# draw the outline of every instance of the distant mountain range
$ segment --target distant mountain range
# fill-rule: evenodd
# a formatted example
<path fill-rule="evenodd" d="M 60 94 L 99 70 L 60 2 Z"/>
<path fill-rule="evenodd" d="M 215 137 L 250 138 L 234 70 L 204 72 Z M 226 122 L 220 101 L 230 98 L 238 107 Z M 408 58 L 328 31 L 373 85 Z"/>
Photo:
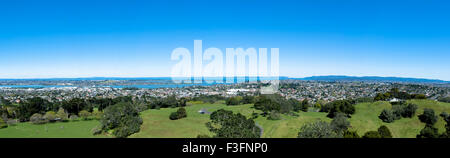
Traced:
<path fill-rule="evenodd" d="M 330 75 L 332 76 L 316 76 L 301 78 L 289 78 L 292 79 L 302 80 L 313 81 L 362 81 L 383 82 L 398 82 L 419 83 L 450 83 L 450 81 L 447 81 L 435 79 L 412 78 L 396 77 L 389 77 L 369 76 L 364 76 L 360 77 L 354 76 L 334 76 Z"/>

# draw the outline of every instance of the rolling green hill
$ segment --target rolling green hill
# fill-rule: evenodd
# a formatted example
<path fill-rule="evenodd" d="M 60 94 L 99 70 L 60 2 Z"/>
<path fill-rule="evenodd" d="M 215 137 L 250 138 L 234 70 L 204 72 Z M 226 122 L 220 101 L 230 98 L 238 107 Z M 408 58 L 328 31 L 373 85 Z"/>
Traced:
<path fill-rule="evenodd" d="M 178 120 L 170 120 L 169 116 L 171 112 L 175 112 L 178 108 L 169 108 L 145 110 L 141 115 L 144 121 L 139 132 L 129 136 L 133 138 L 194 138 L 201 134 L 213 135 L 208 130 L 204 124 L 209 121 L 209 114 L 201 114 L 197 111 L 204 109 L 210 113 L 221 108 L 238 112 L 246 116 L 250 117 L 253 112 L 261 113 L 250 104 L 234 106 L 227 106 L 222 103 L 210 104 L 196 103 L 186 107 L 188 117 Z M 384 108 L 392 108 L 388 102 L 360 103 L 355 106 L 356 112 L 350 119 L 351 125 L 351 129 L 356 131 L 361 135 L 370 130 L 375 130 L 381 125 L 386 125 L 391 131 L 394 137 L 409 138 L 414 138 L 426 124 L 420 122 L 417 116 L 422 113 L 424 108 L 433 108 L 438 116 L 443 111 L 450 113 L 450 103 L 446 103 L 429 100 L 412 100 L 408 102 L 417 104 L 419 108 L 413 118 L 403 118 L 392 123 L 385 123 L 380 120 L 378 116 Z M 41 125 L 35 125 L 28 123 L 21 123 L 4 129 L 0 129 L 0 138 L 10 137 L 31 138 L 35 137 L 48 138 L 74 138 L 108 137 L 103 135 L 97 136 L 92 135 L 92 129 L 99 125 L 99 122 L 95 120 L 90 121 L 83 121 L 52 123 Z M 332 121 L 326 117 L 327 113 L 313 112 L 299 112 L 299 117 L 283 115 L 281 120 L 268 120 L 264 117 L 260 116 L 254 121 L 263 128 L 263 138 L 295 138 L 301 126 L 306 123 L 317 120 Z M 442 132 L 444 131 L 445 122 L 440 116 L 435 126 Z"/>

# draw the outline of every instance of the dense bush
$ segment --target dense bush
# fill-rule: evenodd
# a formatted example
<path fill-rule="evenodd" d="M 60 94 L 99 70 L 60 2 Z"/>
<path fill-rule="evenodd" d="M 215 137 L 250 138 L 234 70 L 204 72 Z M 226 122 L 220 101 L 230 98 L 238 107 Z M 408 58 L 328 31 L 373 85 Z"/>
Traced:
<path fill-rule="evenodd" d="M 112 134 L 117 137 L 122 138 L 126 137 L 130 135 L 139 131 L 142 123 L 142 119 L 139 115 L 139 112 L 135 109 L 133 104 L 129 103 L 122 102 L 117 104 L 110 106 L 105 109 L 104 110 L 104 114 L 101 120 L 100 119 L 101 125 L 101 127 L 102 131 L 106 132 L 112 130 L 113 132 Z"/>
<path fill-rule="evenodd" d="M 355 109 L 354 104 L 356 103 L 352 100 L 339 100 L 328 103 L 326 106 L 323 107 L 329 111 L 321 110 L 328 113 L 327 117 L 332 118 L 334 118 L 337 112 L 338 113 L 342 113 L 346 114 L 347 117 L 349 117 L 353 114 L 355 113 Z"/>
<path fill-rule="evenodd" d="M 175 112 L 172 112 L 169 117 L 171 120 L 176 120 L 187 117 L 187 114 L 185 108 L 182 107 L 180 108 Z"/>
<path fill-rule="evenodd" d="M 438 129 L 430 125 L 427 125 L 421 130 L 419 135 L 417 135 L 417 138 L 438 138 L 439 136 Z"/>
<path fill-rule="evenodd" d="M 436 123 L 438 118 L 435 114 L 434 110 L 433 109 L 425 108 L 423 114 L 419 115 L 419 120 L 424 123 L 425 123 L 430 126 L 432 126 Z"/>
<path fill-rule="evenodd" d="M 298 138 L 337 138 L 341 137 L 333 128 L 330 124 L 324 121 L 318 121 L 316 122 L 308 123 L 302 126 L 298 134 Z"/>
<path fill-rule="evenodd" d="M 392 138 L 392 135 L 390 131 L 387 126 L 383 125 L 379 127 L 378 130 L 379 135 L 380 133 L 381 138 Z"/>
<path fill-rule="evenodd" d="M 79 119 L 80 118 L 76 115 L 70 115 L 69 120 L 74 121 L 78 121 Z"/>
<path fill-rule="evenodd" d="M 417 109 L 417 105 L 411 103 L 407 105 L 401 104 L 396 104 L 392 105 L 392 110 L 388 109 L 384 109 L 379 116 L 380 119 L 384 122 L 390 123 L 403 117 L 405 117 L 410 118 L 414 116 Z"/>
<path fill-rule="evenodd" d="M 444 120 L 446 123 L 445 127 L 446 131 L 441 135 L 441 138 L 450 138 L 450 115 L 448 113 L 444 112 L 443 111 L 440 115 Z"/>
<path fill-rule="evenodd" d="M 379 116 L 380 119 L 384 122 L 390 123 L 393 122 L 398 119 L 397 115 L 394 114 L 393 110 L 388 109 L 384 109 Z"/>
<path fill-rule="evenodd" d="M 218 110 L 213 112 L 210 116 L 210 122 L 206 123 L 207 128 L 213 133 L 215 133 L 214 137 L 221 138 L 261 138 L 261 128 L 257 127 L 253 119 L 248 119 L 240 113 L 235 114 L 231 111 L 220 109 Z"/>

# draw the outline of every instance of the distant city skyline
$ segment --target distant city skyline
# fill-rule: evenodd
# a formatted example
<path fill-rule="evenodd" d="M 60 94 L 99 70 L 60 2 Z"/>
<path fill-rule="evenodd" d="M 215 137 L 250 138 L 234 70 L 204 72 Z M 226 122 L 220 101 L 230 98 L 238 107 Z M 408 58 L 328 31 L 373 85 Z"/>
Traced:
<path fill-rule="evenodd" d="M 216 47 L 223 51 L 227 48 L 279 48 L 280 64 L 280 76 L 299 77 L 337 75 L 423 78 L 450 81 L 450 22 L 449 1 L 325 1 L 300 1 L 296 2 L 278 1 L 226 1 L 220 2 L 198 1 L 86 1 L 61 1 L 51 0 L 35 1 L 4 1 L 0 7 L 0 78 L 71 78 L 94 77 L 169 77 L 172 66 L 178 62 L 169 60 L 172 50 L 183 46 L 193 52 L 193 40 L 203 40 L 203 48 Z"/>

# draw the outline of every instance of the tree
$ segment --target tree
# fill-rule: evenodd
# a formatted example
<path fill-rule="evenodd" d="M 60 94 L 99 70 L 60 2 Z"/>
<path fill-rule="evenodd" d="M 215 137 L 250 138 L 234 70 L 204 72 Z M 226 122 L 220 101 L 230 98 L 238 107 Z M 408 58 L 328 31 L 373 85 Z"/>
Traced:
<path fill-rule="evenodd" d="M 261 130 L 255 123 L 252 119 L 248 119 L 240 113 L 235 114 L 231 111 L 221 109 L 213 112 L 210 116 L 210 122 L 206 123 L 207 128 L 213 133 L 215 133 L 214 137 L 219 138 L 260 138 Z"/>
<path fill-rule="evenodd" d="M 383 125 L 379 127 L 378 130 L 379 135 L 380 133 L 381 138 L 392 138 L 392 135 L 390 131 L 387 126 Z"/>
<path fill-rule="evenodd" d="M 347 130 L 350 125 L 350 123 L 347 118 L 345 114 L 341 113 L 337 113 L 336 115 L 331 122 L 331 124 L 330 124 L 334 130 L 338 133 L 342 133 Z"/>
<path fill-rule="evenodd" d="M 378 131 L 369 131 L 365 133 L 362 138 L 382 138 Z"/>
<path fill-rule="evenodd" d="M 390 123 L 395 121 L 393 120 L 397 120 L 398 118 L 394 113 L 392 110 L 388 109 L 384 109 L 379 116 L 380 119 L 384 122 Z"/>
<path fill-rule="evenodd" d="M 53 109 L 49 107 L 52 107 L 48 101 L 43 99 L 39 97 L 36 97 L 28 99 L 25 102 L 19 105 L 18 114 L 18 118 L 22 121 L 28 121 L 31 116 L 36 113 L 44 113 L 45 111 L 49 111 L 46 109 Z"/>
<path fill-rule="evenodd" d="M 425 108 L 423 114 L 419 115 L 419 120 L 424 123 L 425 123 L 430 126 L 432 126 L 437 122 L 437 118 L 438 118 L 435 114 L 433 109 Z"/>
<path fill-rule="evenodd" d="M 141 117 L 139 116 L 139 112 L 133 107 L 134 105 L 128 102 L 120 102 L 120 103 L 110 106 L 105 109 L 104 110 L 104 115 L 100 121 L 101 123 L 101 127 L 102 131 L 106 132 L 110 130 L 113 130 L 112 134 L 117 137 L 119 138 L 123 138 L 128 136 L 139 131 L 142 123 L 143 122 Z"/>
<path fill-rule="evenodd" d="M 68 115 L 63 108 L 59 108 L 58 112 L 56 114 L 57 119 L 61 121 L 65 121 L 68 120 Z"/>
<path fill-rule="evenodd" d="M 47 120 L 51 122 L 57 121 L 56 120 L 57 117 L 55 112 L 53 111 L 49 111 L 47 112 L 46 113 L 43 117 L 43 119 Z"/>
<path fill-rule="evenodd" d="M 438 129 L 434 127 L 429 125 L 428 123 L 422 130 L 421 130 L 419 135 L 417 135 L 417 138 L 438 138 L 439 136 Z"/>
<path fill-rule="evenodd" d="M 347 115 L 347 117 L 350 117 L 352 113 L 353 115 L 355 112 L 355 107 L 353 106 L 354 102 L 350 100 L 336 100 L 338 101 L 334 101 L 329 105 L 327 106 L 331 106 L 329 108 L 329 113 L 327 116 L 327 117 L 332 118 L 334 118 L 335 114 L 339 112 L 343 113 Z"/>
<path fill-rule="evenodd" d="M 337 138 L 341 137 L 333 128 L 330 124 L 324 121 L 315 121 L 317 122 L 308 123 L 302 126 L 298 134 L 298 138 Z"/>
<path fill-rule="evenodd" d="M 409 103 L 406 107 L 405 106 L 402 114 L 402 117 L 406 117 L 411 118 L 415 115 L 415 113 L 418 108 L 419 107 L 415 104 Z"/>
<path fill-rule="evenodd" d="M 175 112 L 171 113 L 169 117 L 171 120 L 175 120 L 187 117 L 186 111 L 185 108 L 182 107 L 180 108 Z"/>
<path fill-rule="evenodd" d="M 78 113 L 82 110 L 93 111 L 93 107 L 88 105 L 85 100 L 79 98 L 75 98 L 68 101 L 62 103 L 62 107 L 70 114 L 79 115 Z"/>

